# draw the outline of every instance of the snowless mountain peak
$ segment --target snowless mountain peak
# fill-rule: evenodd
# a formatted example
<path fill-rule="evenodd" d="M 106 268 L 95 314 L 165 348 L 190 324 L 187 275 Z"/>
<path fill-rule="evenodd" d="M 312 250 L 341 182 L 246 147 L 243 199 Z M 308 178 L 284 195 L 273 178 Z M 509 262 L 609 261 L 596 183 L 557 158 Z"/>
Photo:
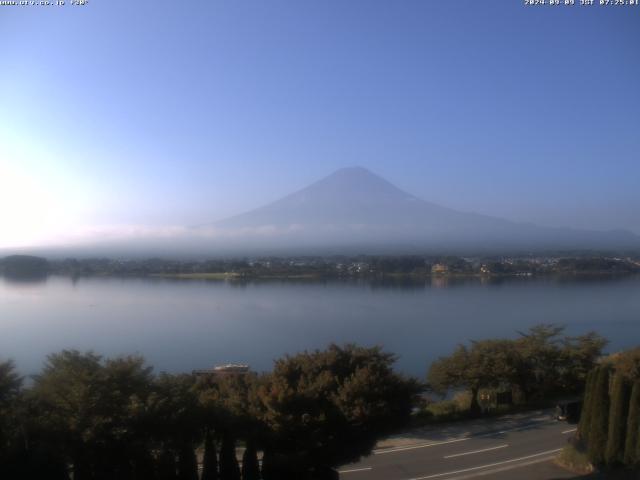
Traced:
<path fill-rule="evenodd" d="M 355 166 L 340 169 L 302 189 L 264 206 L 213 224 L 216 229 L 250 233 L 266 229 L 274 233 L 273 240 L 278 237 L 283 245 L 298 245 L 305 243 L 323 245 L 410 245 L 417 248 L 427 247 L 502 248 L 532 249 L 549 248 L 601 248 L 615 246 L 639 245 L 638 237 L 628 232 L 603 232 L 544 227 L 514 222 L 490 216 L 458 211 L 423 200 L 402 190 L 383 178 L 363 167 Z"/>

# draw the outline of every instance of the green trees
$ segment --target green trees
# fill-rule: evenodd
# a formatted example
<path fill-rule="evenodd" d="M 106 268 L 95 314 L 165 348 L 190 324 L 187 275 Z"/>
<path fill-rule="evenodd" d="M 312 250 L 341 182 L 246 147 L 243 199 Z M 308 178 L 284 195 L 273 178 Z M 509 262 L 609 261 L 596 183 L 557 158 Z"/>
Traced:
<path fill-rule="evenodd" d="M 213 433 L 210 429 L 207 429 L 205 436 L 204 446 L 203 469 L 201 480 L 218 480 L 218 467 L 216 447 L 215 439 Z"/>
<path fill-rule="evenodd" d="M 0 363 L 0 478 L 9 478 L 17 473 L 14 469 L 15 467 L 15 460 L 21 452 L 20 445 L 23 443 L 19 433 L 20 429 L 16 420 L 19 400 L 21 395 L 22 379 L 16 374 L 13 362 L 9 361 L 4 361 Z"/>
<path fill-rule="evenodd" d="M 593 396 L 592 401 L 595 406 L 592 411 L 589 423 L 588 446 L 588 453 L 591 460 L 594 464 L 600 464 L 604 463 L 608 435 L 609 397 L 610 368 L 606 366 L 598 367 L 597 374 L 591 395 Z"/>
<path fill-rule="evenodd" d="M 7 451 L 15 425 L 10 421 L 15 414 L 15 409 L 18 407 L 16 403 L 21 391 L 22 383 L 22 379 L 16 374 L 13 362 L 9 361 L 0 362 L 0 456 Z"/>
<path fill-rule="evenodd" d="M 610 399 L 610 407 L 608 423 L 608 437 L 604 460 L 609 465 L 613 465 L 622 463 L 624 458 L 626 431 L 630 391 L 628 383 L 625 377 L 620 373 L 616 373 L 613 378 L 613 382 Z"/>
<path fill-rule="evenodd" d="M 428 380 L 432 388 L 438 391 L 445 392 L 451 388 L 468 388 L 471 394 L 470 414 L 475 415 L 479 414 L 481 409 L 477 398 L 480 388 L 498 387 L 503 383 L 507 383 L 516 376 L 519 360 L 513 343 L 507 340 L 486 340 L 484 341 L 474 341 L 469 349 L 463 345 L 458 346 L 452 355 L 448 357 L 442 357 L 433 363 L 428 374 Z"/>
<path fill-rule="evenodd" d="M 22 379 L 15 371 L 15 366 L 11 360 L 0 362 L 0 408 L 8 408 L 18 395 L 22 385 Z"/>
<path fill-rule="evenodd" d="M 640 463 L 640 379 L 633 384 L 630 399 L 626 430 L 626 439 L 623 460 L 624 464 L 629 465 L 634 465 Z"/>
<path fill-rule="evenodd" d="M 558 370 L 562 367 L 563 357 L 561 352 L 559 336 L 563 331 L 564 327 L 553 325 L 541 324 L 532 327 L 529 331 L 520 333 L 520 338 L 514 341 L 520 360 L 517 370 L 516 383 L 525 402 L 535 396 L 541 397 L 554 390 L 559 379 Z"/>
<path fill-rule="evenodd" d="M 605 339 L 594 332 L 590 332 L 584 335 L 575 337 L 562 336 L 565 327 L 549 324 L 541 324 L 532 327 L 528 332 L 520 333 L 521 337 L 515 341 L 516 347 L 520 360 L 517 376 L 517 383 L 525 401 L 535 398 L 543 398 L 547 395 L 555 393 L 579 392 L 583 390 L 588 372 L 593 368 L 607 343 Z"/>
<path fill-rule="evenodd" d="M 632 381 L 640 380 L 640 347 L 635 348 L 612 355 L 612 363 L 617 372 L 618 372 L 625 376 L 628 380 Z"/>
<path fill-rule="evenodd" d="M 127 357 L 103 362 L 100 357 L 91 353 L 82 353 L 75 351 L 64 351 L 48 357 L 43 373 L 37 376 L 31 393 L 36 402 L 37 410 L 40 414 L 39 425 L 61 448 L 61 453 L 73 466 L 75 478 L 92 478 L 98 472 L 110 478 L 131 478 L 136 465 L 139 469 L 143 462 L 136 455 L 146 454 L 145 435 L 136 428 L 139 419 L 135 413 L 137 405 L 148 397 L 151 378 L 151 370 L 140 357 Z"/>
<path fill-rule="evenodd" d="M 578 434 L 579 439 L 586 443 L 588 440 L 590 429 L 590 423 L 594 406 L 593 395 L 594 384 L 596 380 L 598 369 L 594 369 L 588 373 L 586 381 L 584 398 L 583 399 L 583 405 L 578 427 Z"/>
<path fill-rule="evenodd" d="M 536 325 L 516 339 L 472 341 L 470 347 L 459 345 L 451 356 L 440 358 L 431 365 L 427 378 L 430 385 L 436 391 L 444 392 L 450 389 L 468 389 L 471 395 L 470 414 L 478 414 L 480 409 L 477 399 L 477 392 L 483 388 L 509 388 L 517 392 L 523 402 L 555 393 L 578 392 L 582 390 L 588 373 L 595 364 L 606 342 L 603 338 L 593 332 L 579 337 L 560 337 L 565 328 L 553 325 Z"/>
<path fill-rule="evenodd" d="M 608 343 L 606 339 L 594 332 L 575 337 L 565 337 L 560 340 L 561 347 L 560 352 L 561 359 L 558 370 L 561 388 L 567 391 L 578 392 L 583 391 L 588 373 L 591 371 L 602 354 L 603 349 Z"/>
<path fill-rule="evenodd" d="M 220 480 L 240 480 L 241 474 L 236 455 L 235 440 L 230 432 L 224 432 L 220 454 L 220 474 L 219 476 Z"/>
<path fill-rule="evenodd" d="M 27 255 L 12 255 L 0 260 L 0 268 L 7 277 L 14 278 L 35 278 L 45 276 L 49 269 L 48 261 L 44 258 Z"/>
<path fill-rule="evenodd" d="M 260 480 L 260 471 L 256 448 L 254 441 L 250 440 L 247 444 L 245 451 L 243 455 L 242 466 L 242 480 Z"/>
<path fill-rule="evenodd" d="M 197 461 L 194 449 L 187 443 L 182 443 L 178 458 L 178 480 L 199 480 L 198 474 Z"/>
<path fill-rule="evenodd" d="M 157 463 L 157 476 L 158 480 L 177 480 L 177 472 L 176 457 L 174 452 L 165 448 L 159 452 Z"/>
<path fill-rule="evenodd" d="M 316 472 L 355 460 L 371 451 L 377 439 L 408 422 L 412 406 L 419 389 L 418 384 L 393 372 L 392 367 L 396 357 L 377 348 L 363 348 L 350 345 L 343 347 L 331 345 L 327 350 L 303 353 L 276 361 L 274 369 L 259 394 L 266 409 L 262 418 L 269 429 L 269 445 L 272 449 L 268 460 L 269 468 L 279 472 L 280 478 L 308 478 Z"/>
<path fill-rule="evenodd" d="M 584 406 L 579 427 L 579 439 L 586 444 L 588 456 L 591 462 L 596 465 L 636 467 L 640 464 L 640 380 L 636 376 L 638 372 L 636 368 L 639 349 L 632 350 L 613 355 L 604 359 L 601 364 L 589 374 Z"/>

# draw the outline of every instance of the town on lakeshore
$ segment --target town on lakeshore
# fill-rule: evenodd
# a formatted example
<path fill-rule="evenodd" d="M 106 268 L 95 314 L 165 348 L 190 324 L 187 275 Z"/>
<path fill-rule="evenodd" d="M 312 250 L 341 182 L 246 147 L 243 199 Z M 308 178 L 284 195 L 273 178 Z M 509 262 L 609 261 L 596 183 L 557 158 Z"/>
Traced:
<path fill-rule="evenodd" d="M 46 260 L 42 258 L 23 255 L 10 256 L 0 260 L 0 271 L 9 274 L 41 273 L 74 276 L 153 276 L 190 279 L 214 279 L 289 278 L 373 278 L 407 276 L 412 277 L 445 276 L 511 276 L 631 274 L 640 272 L 640 254 L 604 255 L 585 253 L 563 254 L 502 256 L 487 257 L 479 256 L 429 256 L 407 255 L 384 256 L 364 255 L 351 256 L 253 257 L 234 259 L 188 260 L 173 260 L 156 258 L 144 259 L 75 258 Z"/>

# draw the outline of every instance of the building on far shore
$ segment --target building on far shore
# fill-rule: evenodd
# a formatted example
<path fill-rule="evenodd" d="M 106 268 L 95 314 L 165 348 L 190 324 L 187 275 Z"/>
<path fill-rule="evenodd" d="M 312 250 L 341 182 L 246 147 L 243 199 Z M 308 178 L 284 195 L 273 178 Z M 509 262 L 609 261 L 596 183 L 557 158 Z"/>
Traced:
<path fill-rule="evenodd" d="M 431 273 L 434 274 L 446 274 L 450 271 L 447 265 L 440 263 L 435 263 L 431 268 Z"/>
<path fill-rule="evenodd" d="M 249 365 L 245 364 L 225 364 L 215 366 L 211 369 L 207 369 L 193 370 L 192 372 L 194 376 L 201 377 L 221 377 L 237 375 L 243 375 L 249 373 Z"/>

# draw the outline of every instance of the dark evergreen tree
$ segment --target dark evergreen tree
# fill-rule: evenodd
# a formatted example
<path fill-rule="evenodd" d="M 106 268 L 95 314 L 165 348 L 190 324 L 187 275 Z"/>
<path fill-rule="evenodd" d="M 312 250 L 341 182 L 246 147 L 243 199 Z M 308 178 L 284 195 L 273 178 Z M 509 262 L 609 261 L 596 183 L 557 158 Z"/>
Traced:
<path fill-rule="evenodd" d="M 156 480 L 156 472 L 154 459 L 150 452 L 146 449 L 136 453 L 136 454 L 133 458 L 133 475 L 136 480 Z"/>
<path fill-rule="evenodd" d="M 610 403 L 608 436 L 607 445 L 605 453 L 605 462 L 610 465 L 617 465 L 623 462 L 625 446 L 626 430 L 629 402 L 630 391 L 627 379 L 622 374 L 618 373 L 614 375 Z"/>
<path fill-rule="evenodd" d="M 590 422 L 590 426 L 588 438 L 588 454 L 590 461 L 596 465 L 602 465 L 605 460 L 605 453 L 608 435 L 608 426 L 609 406 L 610 402 L 609 395 L 609 389 L 610 369 L 606 366 L 599 368 L 593 391 L 593 409 Z"/>
<path fill-rule="evenodd" d="M 194 449 L 189 443 L 185 443 L 181 448 L 178 458 L 178 480 L 198 480 L 197 461 Z"/>
<path fill-rule="evenodd" d="M 278 453 L 271 449 L 264 451 L 262 462 L 262 467 L 261 472 L 263 480 L 307 480 L 309 476 L 310 472 L 306 465 L 300 464 L 299 459 L 291 455 Z"/>
<path fill-rule="evenodd" d="M 263 480 L 278 480 L 277 472 L 274 467 L 273 460 L 273 452 L 268 448 L 264 450 L 263 455 L 261 469 L 261 475 Z"/>
<path fill-rule="evenodd" d="M 160 454 L 158 459 L 157 476 L 158 480 L 177 480 L 176 469 L 176 465 L 175 456 L 173 452 L 168 449 L 164 449 Z"/>
<path fill-rule="evenodd" d="M 636 466 L 640 465 L 640 432 L 638 432 L 638 440 L 636 444 L 635 455 L 635 466 Z"/>
<path fill-rule="evenodd" d="M 629 404 L 629 411 L 627 421 L 627 433 L 623 460 L 626 465 L 637 465 L 640 461 L 640 456 L 637 455 L 637 450 L 640 449 L 640 381 L 636 381 L 633 386 Z"/>
<path fill-rule="evenodd" d="M 311 480 L 339 480 L 339 473 L 334 469 L 327 467 L 321 467 L 315 470 L 311 476 Z"/>
<path fill-rule="evenodd" d="M 25 460 L 23 467 L 26 467 L 26 472 L 23 470 L 20 475 L 10 476 L 4 477 L 0 475 L 0 478 L 14 478 L 37 479 L 58 480 L 69 480 L 68 466 L 63 459 L 46 451 L 31 452 Z"/>
<path fill-rule="evenodd" d="M 213 434 L 209 429 L 205 434 L 203 467 L 203 471 L 201 480 L 218 480 L 218 465 L 216 447 L 215 439 Z"/>
<path fill-rule="evenodd" d="M 89 462 L 83 459 L 79 454 L 73 464 L 73 480 L 84 480 L 91 479 L 93 475 L 89 465 Z"/>
<path fill-rule="evenodd" d="M 242 468 L 242 480 L 260 480 L 260 473 L 259 464 L 257 456 L 257 451 L 255 445 L 253 441 L 249 440 L 247 443 L 247 446 L 243 455 Z"/>
<path fill-rule="evenodd" d="M 15 367 L 12 361 L 0 362 L 0 478 L 11 478 L 12 475 L 17 477 L 16 472 L 21 472 L 27 452 L 25 452 L 24 443 L 20 434 L 21 414 L 18 407 L 21 393 L 22 380 L 15 371 Z"/>
<path fill-rule="evenodd" d="M 598 369 L 592 369 L 587 376 L 584 395 L 583 398 L 583 406 L 578 427 L 578 438 L 586 443 L 588 442 L 589 428 L 590 427 L 589 423 L 592 417 L 593 403 L 592 401 L 594 384 Z"/>
<path fill-rule="evenodd" d="M 219 476 L 220 480 L 240 480 L 241 476 L 240 469 L 237 461 L 236 454 L 235 441 L 230 432 L 226 431 L 223 437 L 220 456 L 220 474 Z"/>

